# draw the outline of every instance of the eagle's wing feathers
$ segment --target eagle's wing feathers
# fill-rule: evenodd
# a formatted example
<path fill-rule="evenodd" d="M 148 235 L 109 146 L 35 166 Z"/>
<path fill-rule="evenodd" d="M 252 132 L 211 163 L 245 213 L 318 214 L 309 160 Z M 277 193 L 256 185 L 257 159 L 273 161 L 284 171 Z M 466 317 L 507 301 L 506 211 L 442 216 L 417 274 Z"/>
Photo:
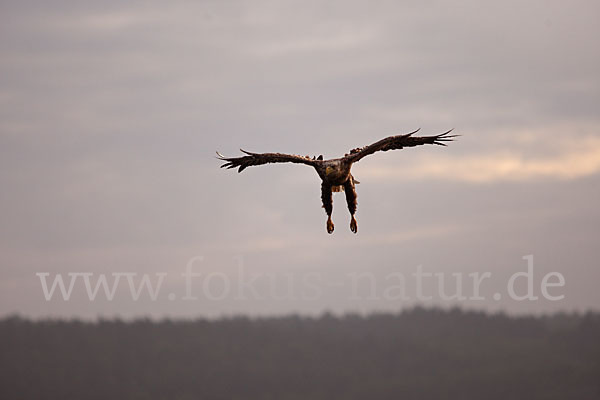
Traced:
<path fill-rule="evenodd" d="M 418 128 L 417 130 L 407 134 L 388 137 L 372 144 L 359 149 L 352 150 L 351 153 L 344 157 L 347 160 L 351 162 L 356 162 L 366 156 L 374 153 L 378 151 L 384 151 L 400 149 L 407 147 L 412 147 L 427 144 L 432 144 L 446 146 L 445 142 L 449 142 L 459 135 L 450 135 L 452 129 L 439 135 L 418 137 L 412 136 L 420 130 Z"/>
<path fill-rule="evenodd" d="M 242 172 L 246 167 L 261 165 L 269 163 L 284 163 L 288 162 L 295 163 L 300 163 L 313 166 L 315 165 L 316 161 L 308 157 L 278 153 L 254 153 L 239 149 L 247 156 L 237 157 L 225 157 L 218 152 L 217 155 L 220 160 L 225 161 L 221 168 L 238 168 L 238 172 Z"/>

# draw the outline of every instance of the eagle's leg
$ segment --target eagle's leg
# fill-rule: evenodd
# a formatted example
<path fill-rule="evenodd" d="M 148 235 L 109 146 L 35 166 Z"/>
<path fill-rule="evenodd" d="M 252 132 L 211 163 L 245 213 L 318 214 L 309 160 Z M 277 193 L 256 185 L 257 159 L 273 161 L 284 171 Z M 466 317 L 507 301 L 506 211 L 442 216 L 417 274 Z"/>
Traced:
<path fill-rule="evenodd" d="M 321 191 L 321 197 L 323 205 L 328 217 L 327 222 L 327 231 L 330 235 L 334 230 L 334 225 L 331 219 L 332 210 L 333 206 L 332 193 L 332 189 L 331 185 L 325 182 L 322 182 Z"/>
<path fill-rule="evenodd" d="M 356 211 L 357 205 L 357 193 L 356 195 L 354 180 L 352 176 L 344 183 L 344 188 L 348 209 L 351 215 L 350 228 L 353 233 L 357 233 L 357 222 L 354 215 Z"/>

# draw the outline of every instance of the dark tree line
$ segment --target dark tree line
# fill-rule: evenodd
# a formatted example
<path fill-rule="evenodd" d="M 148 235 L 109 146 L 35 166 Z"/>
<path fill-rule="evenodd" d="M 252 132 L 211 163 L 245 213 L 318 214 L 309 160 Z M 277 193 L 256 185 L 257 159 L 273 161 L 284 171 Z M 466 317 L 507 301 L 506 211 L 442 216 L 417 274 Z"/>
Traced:
<path fill-rule="evenodd" d="M 290 317 L 255 319 L 241 317 L 211 321 L 138 321 L 103 320 L 91 322 L 53 320 L 33 321 L 16 317 L 0 319 L 0 398 L 5 399 L 337 399 L 600 399 L 600 314 L 560 314 L 544 317 L 512 317 L 456 310 L 446 311 L 417 308 L 397 315 L 380 314 L 363 317 L 355 315 L 337 317 L 327 314 L 319 318 Z"/>

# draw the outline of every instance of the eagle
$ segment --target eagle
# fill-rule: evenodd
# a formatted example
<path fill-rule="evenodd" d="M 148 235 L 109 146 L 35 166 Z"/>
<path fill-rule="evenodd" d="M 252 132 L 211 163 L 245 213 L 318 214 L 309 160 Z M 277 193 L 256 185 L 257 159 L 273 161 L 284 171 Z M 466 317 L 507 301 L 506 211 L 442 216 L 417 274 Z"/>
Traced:
<path fill-rule="evenodd" d="M 225 162 L 220 168 L 238 168 L 238 174 L 248 167 L 273 163 L 290 163 L 303 164 L 313 167 L 321 179 L 321 200 L 327 215 L 326 229 L 329 234 L 333 233 L 334 227 L 331 217 L 333 208 L 332 193 L 344 191 L 349 212 L 351 216 L 350 229 L 353 233 L 357 233 L 358 229 L 355 215 L 357 207 L 357 196 L 355 186 L 358 182 L 351 173 L 352 165 L 367 156 L 379 151 L 395 150 L 429 144 L 444 146 L 459 135 L 451 135 L 452 129 L 440 134 L 431 136 L 412 136 L 421 129 L 409 133 L 387 137 L 365 147 L 352 149 L 349 153 L 340 158 L 324 160 L 322 155 L 314 157 L 276 153 L 255 153 L 239 149 L 246 155 L 239 157 L 226 157 L 217 152 L 217 158 Z"/>

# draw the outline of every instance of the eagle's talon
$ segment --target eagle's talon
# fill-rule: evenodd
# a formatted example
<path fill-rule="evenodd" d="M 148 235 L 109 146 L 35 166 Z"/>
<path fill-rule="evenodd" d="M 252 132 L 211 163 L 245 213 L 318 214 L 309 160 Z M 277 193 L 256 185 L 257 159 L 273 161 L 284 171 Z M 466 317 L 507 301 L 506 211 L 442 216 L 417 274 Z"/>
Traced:
<path fill-rule="evenodd" d="M 330 234 L 332 234 L 334 230 L 334 225 L 331 219 L 332 218 L 328 218 L 327 223 L 327 232 Z"/>
<path fill-rule="evenodd" d="M 353 215 L 350 224 L 350 228 L 352 232 L 356 234 L 357 232 L 357 222 L 354 216 Z"/>

